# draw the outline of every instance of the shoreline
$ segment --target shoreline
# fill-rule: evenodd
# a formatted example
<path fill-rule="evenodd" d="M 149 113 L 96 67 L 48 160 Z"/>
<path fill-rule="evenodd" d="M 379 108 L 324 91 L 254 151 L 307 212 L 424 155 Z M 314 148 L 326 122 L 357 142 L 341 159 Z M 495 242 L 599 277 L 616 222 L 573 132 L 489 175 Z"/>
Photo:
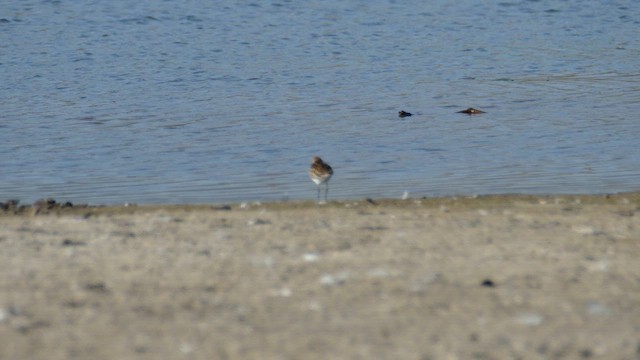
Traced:
<path fill-rule="evenodd" d="M 313 200 L 272 201 L 268 202 L 252 201 L 223 203 L 175 204 L 134 204 L 124 203 L 120 205 L 81 204 L 77 206 L 69 202 L 60 203 L 51 198 L 39 200 L 31 204 L 21 204 L 16 200 L 9 200 L 0 203 L 0 216 L 6 215 L 87 214 L 93 215 L 119 213 L 131 213 L 164 210 L 182 210 L 186 211 L 209 210 L 226 210 L 247 209 L 257 207 L 274 210 L 314 208 L 385 206 L 400 207 L 417 205 L 426 207 L 449 206 L 462 207 L 503 206 L 512 205 L 519 202 L 533 204 L 563 203 L 596 204 L 637 203 L 640 207 L 640 191 L 598 194 L 554 194 L 542 195 L 520 194 L 503 194 L 431 197 L 400 199 L 371 199 L 330 200 L 325 203 L 319 203 Z"/>
<path fill-rule="evenodd" d="M 603 195 L 497 195 L 397 200 L 368 200 L 332 201 L 320 206 L 313 201 L 211 205 L 176 205 L 29 207 L 0 213 L 0 358 L 5 359 L 280 359 L 387 359 L 550 358 L 631 359 L 640 356 L 640 192 Z"/>

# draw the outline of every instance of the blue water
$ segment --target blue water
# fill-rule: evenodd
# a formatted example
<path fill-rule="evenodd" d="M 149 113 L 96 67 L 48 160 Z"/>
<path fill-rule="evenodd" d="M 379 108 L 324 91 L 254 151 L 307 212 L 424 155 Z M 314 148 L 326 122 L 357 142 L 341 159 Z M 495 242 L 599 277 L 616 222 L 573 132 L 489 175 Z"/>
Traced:
<path fill-rule="evenodd" d="M 640 4 L 636 1 L 586 2 L 576 0 L 492 2 L 468 1 L 202 1 L 14 1 L 3 2 L 0 20 L 0 200 L 16 198 L 26 203 L 45 197 L 78 203 L 204 203 L 260 200 L 315 199 L 316 190 L 306 173 L 312 157 L 317 154 L 335 168 L 328 198 L 400 198 L 406 190 L 411 197 L 495 193 L 596 193 L 640 190 Z M 487 114 L 469 116 L 455 112 L 470 107 L 482 108 Z M 399 119 L 398 110 L 411 111 L 415 116 Z"/>

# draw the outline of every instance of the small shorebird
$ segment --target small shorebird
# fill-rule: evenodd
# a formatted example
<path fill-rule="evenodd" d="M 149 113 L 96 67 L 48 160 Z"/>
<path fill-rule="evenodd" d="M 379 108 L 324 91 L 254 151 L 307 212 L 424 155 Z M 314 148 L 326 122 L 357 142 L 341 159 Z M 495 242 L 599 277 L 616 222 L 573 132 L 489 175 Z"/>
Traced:
<path fill-rule="evenodd" d="M 320 202 L 320 185 L 325 183 L 325 194 L 324 199 L 326 203 L 329 186 L 328 183 L 333 174 L 331 166 L 326 163 L 319 157 L 315 156 L 312 161 L 312 163 L 308 173 L 310 178 L 317 186 L 317 198 Z"/>

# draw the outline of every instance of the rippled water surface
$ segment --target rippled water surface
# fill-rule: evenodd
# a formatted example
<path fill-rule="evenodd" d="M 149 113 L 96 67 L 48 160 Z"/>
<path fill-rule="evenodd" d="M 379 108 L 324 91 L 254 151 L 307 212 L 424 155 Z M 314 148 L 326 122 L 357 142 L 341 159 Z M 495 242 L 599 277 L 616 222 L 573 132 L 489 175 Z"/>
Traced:
<path fill-rule="evenodd" d="M 329 198 L 400 197 L 407 190 L 412 197 L 463 194 L 514 193 L 598 193 L 640 190 L 640 35 L 640 6 L 637 1 L 586 2 L 580 1 L 382 1 L 109 1 L 7 1 L 0 18 L 0 200 L 15 198 L 27 203 L 46 196 L 63 201 L 98 203 L 198 203 L 316 198 L 316 190 L 306 173 L 312 156 L 319 155 L 334 167 Z M 468 107 L 482 108 L 487 114 L 469 116 L 455 112 Z M 398 110 L 411 111 L 415 116 L 400 119 Z"/>

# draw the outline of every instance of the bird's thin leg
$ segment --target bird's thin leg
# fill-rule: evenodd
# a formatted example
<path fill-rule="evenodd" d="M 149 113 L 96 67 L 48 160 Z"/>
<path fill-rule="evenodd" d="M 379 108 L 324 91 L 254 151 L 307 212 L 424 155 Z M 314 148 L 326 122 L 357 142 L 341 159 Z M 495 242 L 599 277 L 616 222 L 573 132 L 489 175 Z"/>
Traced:
<path fill-rule="evenodd" d="M 320 199 L 320 187 L 318 184 L 317 189 L 317 200 L 319 203 Z"/>
<path fill-rule="evenodd" d="M 325 202 L 327 201 L 327 197 L 329 189 L 329 184 L 330 183 L 326 182 L 325 195 Z"/>

